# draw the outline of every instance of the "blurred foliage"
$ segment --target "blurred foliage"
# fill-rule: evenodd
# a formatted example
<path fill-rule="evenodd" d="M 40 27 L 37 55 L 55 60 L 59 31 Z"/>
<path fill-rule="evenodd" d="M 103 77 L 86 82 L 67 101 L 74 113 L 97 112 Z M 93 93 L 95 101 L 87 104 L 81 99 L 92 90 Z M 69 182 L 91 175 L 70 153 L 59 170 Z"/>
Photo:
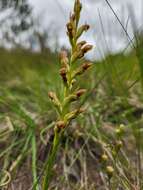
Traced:
<path fill-rule="evenodd" d="M 7 40 L 9 39 L 11 35 L 10 36 L 11 31 L 14 35 L 18 35 L 21 32 L 28 30 L 33 24 L 32 17 L 32 8 L 28 2 L 27 0 L 0 0 L 0 9 L 1 13 L 3 13 L 8 10 L 9 10 L 10 14 L 9 13 L 2 19 L 0 21 L 1 28 L 6 27 L 6 29 L 1 31 L 5 32 L 5 34 L 3 34 Z"/>
<path fill-rule="evenodd" d="M 31 97 L 31 93 L 36 94 L 39 98 L 39 104 L 45 100 L 47 103 L 47 94 L 48 90 L 52 90 L 56 91 L 56 89 L 61 88 L 60 83 L 60 78 L 57 74 L 60 66 L 58 62 L 58 55 L 47 51 L 40 53 L 33 53 L 17 49 L 9 51 L 7 51 L 1 48 L 0 53 L 1 60 L 0 61 L 0 84 L 11 91 L 15 95 L 20 95 L 21 99 L 22 95 L 27 102 L 29 101 L 28 97 Z M 104 60 L 95 62 L 93 68 L 89 71 L 93 74 L 86 74 L 80 79 L 80 83 L 82 87 L 94 90 L 96 90 L 96 97 L 100 96 L 100 99 L 104 99 L 109 100 L 106 102 L 110 102 L 116 97 L 123 97 L 130 98 L 131 92 L 139 81 L 141 75 L 139 69 L 138 60 L 134 51 L 128 55 L 119 54 L 113 55 L 108 55 Z M 94 102 L 94 97 L 91 92 L 90 100 Z M 40 99 L 43 99 L 41 102 Z M 44 96 L 46 93 L 46 97 Z"/>

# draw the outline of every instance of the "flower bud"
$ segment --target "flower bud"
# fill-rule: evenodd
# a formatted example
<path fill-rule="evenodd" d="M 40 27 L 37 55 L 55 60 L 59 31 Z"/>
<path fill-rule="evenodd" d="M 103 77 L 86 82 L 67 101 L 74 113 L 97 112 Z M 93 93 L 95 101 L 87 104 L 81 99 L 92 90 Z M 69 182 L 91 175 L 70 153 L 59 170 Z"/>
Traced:
<path fill-rule="evenodd" d="M 75 13 L 72 13 L 70 16 L 70 21 L 75 28 L 75 22 L 76 18 Z"/>
<path fill-rule="evenodd" d="M 67 78 L 66 73 L 67 75 L 67 69 L 64 67 L 60 69 L 60 72 L 59 72 L 65 84 L 66 82 L 67 84 Z"/>
<path fill-rule="evenodd" d="M 76 50 L 73 54 L 71 58 L 71 62 L 73 63 L 78 59 L 82 58 L 84 55 L 85 54 L 81 51 Z"/>
<path fill-rule="evenodd" d="M 86 91 L 86 89 L 80 89 L 76 92 L 76 96 L 79 97 L 83 95 Z"/>
<path fill-rule="evenodd" d="M 81 5 L 80 0 L 75 0 L 74 9 L 75 14 L 77 11 L 81 9 Z"/>
<path fill-rule="evenodd" d="M 116 135 L 119 137 L 121 137 L 122 136 L 124 132 L 124 128 L 125 128 L 123 124 L 121 124 L 115 131 Z"/>
<path fill-rule="evenodd" d="M 71 95 L 69 95 L 69 96 L 65 98 L 64 102 L 64 106 L 66 106 L 68 104 L 77 100 L 77 96 L 73 94 Z"/>
<path fill-rule="evenodd" d="M 104 153 L 101 157 L 101 161 L 105 163 L 106 162 L 108 161 L 108 156 Z"/>
<path fill-rule="evenodd" d="M 82 49 L 81 49 L 84 54 L 91 50 L 93 47 L 94 46 L 88 44 L 84 46 L 83 45 Z"/>
<path fill-rule="evenodd" d="M 77 24 L 78 24 L 80 16 L 80 14 L 82 7 L 82 3 L 81 5 L 80 0 L 75 0 L 74 8 L 74 12 L 76 17 L 76 20 Z"/>
<path fill-rule="evenodd" d="M 65 67 L 64 67 L 60 69 L 60 75 L 66 75 L 67 71 Z"/>
<path fill-rule="evenodd" d="M 73 74 L 73 77 L 75 77 L 75 76 L 83 74 L 86 70 L 92 66 L 92 63 L 90 62 L 86 62 L 76 70 L 75 71 Z"/>
<path fill-rule="evenodd" d="M 64 121 L 58 121 L 56 124 L 57 128 L 62 129 L 66 127 L 66 125 Z"/>
<path fill-rule="evenodd" d="M 84 41 L 82 41 L 78 43 L 76 47 L 76 51 L 80 51 L 83 45 L 84 45 L 88 42 Z"/>
<path fill-rule="evenodd" d="M 84 53 L 85 52 L 81 51 L 78 53 L 78 57 L 76 58 L 80 59 L 84 57 Z"/>
<path fill-rule="evenodd" d="M 115 149 L 115 150 L 117 154 L 122 147 L 123 146 L 123 142 L 119 140 L 119 141 L 116 142 Z"/>
<path fill-rule="evenodd" d="M 48 95 L 49 97 L 56 107 L 60 107 L 61 106 L 60 102 L 57 97 L 55 93 L 53 92 L 49 92 Z"/>
<path fill-rule="evenodd" d="M 61 51 L 59 55 L 60 61 L 62 65 L 62 66 L 67 68 L 68 66 L 68 57 L 67 52 L 63 50 L 64 51 Z"/>
<path fill-rule="evenodd" d="M 67 23 L 66 27 L 67 25 L 67 28 L 68 32 L 71 33 L 72 33 L 73 27 L 71 22 Z"/>
<path fill-rule="evenodd" d="M 112 178 L 114 171 L 113 167 L 111 166 L 107 166 L 106 168 L 106 172 L 110 180 Z"/>
<path fill-rule="evenodd" d="M 65 98 L 64 105 L 65 107 L 68 103 L 73 102 L 79 99 L 79 97 L 81 97 L 86 91 L 86 89 L 79 89 L 78 91 L 73 94 L 72 94 Z"/>
<path fill-rule="evenodd" d="M 67 35 L 69 36 L 70 42 L 72 41 L 73 37 L 73 27 L 70 21 L 69 23 L 67 23 L 66 27 L 67 25 Z"/>
<path fill-rule="evenodd" d="M 86 25 L 83 25 L 79 28 L 77 32 L 76 39 L 77 39 L 84 33 L 82 32 L 86 32 L 89 28 L 89 25 L 85 24 Z"/>
<path fill-rule="evenodd" d="M 49 98 L 52 100 L 56 99 L 56 94 L 55 93 L 50 91 L 48 94 Z"/>
<path fill-rule="evenodd" d="M 86 41 L 82 41 L 78 43 L 78 44 L 76 45 L 81 47 L 87 43 Z"/>
<path fill-rule="evenodd" d="M 80 108 L 78 109 L 77 109 L 65 115 L 65 116 L 64 120 L 68 122 L 69 122 L 73 119 L 74 119 L 80 114 L 84 112 L 86 110 L 84 108 Z"/>
<path fill-rule="evenodd" d="M 72 79 L 71 83 L 72 83 L 73 86 L 76 82 L 76 79 Z"/>
<path fill-rule="evenodd" d="M 83 71 L 85 71 L 92 66 L 92 63 L 90 62 L 85 62 L 82 66 Z"/>

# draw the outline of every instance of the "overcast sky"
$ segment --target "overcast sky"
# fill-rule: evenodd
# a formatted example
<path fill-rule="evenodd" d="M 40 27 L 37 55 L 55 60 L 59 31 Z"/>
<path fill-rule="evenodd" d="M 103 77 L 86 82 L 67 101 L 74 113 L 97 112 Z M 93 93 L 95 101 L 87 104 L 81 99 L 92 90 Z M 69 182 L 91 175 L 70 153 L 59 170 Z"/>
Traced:
<path fill-rule="evenodd" d="M 81 0 L 83 4 L 82 22 L 88 22 L 91 26 L 91 30 L 84 36 L 88 41 L 94 43 L 96 47 L 92 54 L 96 55 L 96 57 L 103 57 L 107 51 L 116 52 L 124 48 L 128 43 L 128 39 L 121 26 L 117 20 L 113 13 L 105 1 L 106 0 Z M 49 30 L 50 40 L 51 46 L 55 41 L 55 35 L 59 40 L 59 44 L 68 46 L 67 38 L 65 32 L 65 25 L 68 19 L 69 13 L 73 6 L 74 0 L 29 0 L 33 7 L 34 16 L 42 26 L 45 30 Z M 135 17 L 134 24 L 137 29 L 141 28 L 143 17 L 143 0 L 109 0 L 114 10 L 120 19 L 122 23 L 126 28 L 131 38 L 133 37 L 132 22 L 132 17 L 130 13 L 133 11 Z"/>

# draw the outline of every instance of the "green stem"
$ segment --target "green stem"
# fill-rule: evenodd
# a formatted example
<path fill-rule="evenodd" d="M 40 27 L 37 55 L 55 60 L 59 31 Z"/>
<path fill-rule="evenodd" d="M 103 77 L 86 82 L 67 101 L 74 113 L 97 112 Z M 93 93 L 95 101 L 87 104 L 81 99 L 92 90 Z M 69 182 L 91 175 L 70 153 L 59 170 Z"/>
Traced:
<path fill-rule="evenodd" d="M 111 179 L 108 179 L 108 184 L 109 190 L 112 190 L 111 185 Z"/>
<path fill-rule="evenodd" d="M 36 138 L 34 133 L 31 140 L 32 148 L 32 168 L 33 180 L 33 184 L 36 184 L 37 182 L 37 178 L 36 163 L 36 157 L 37 153 L 36 144 Z M 39 189 L 38 185 L 36 185 L 33 190 L 39 190 Z"/>
<path fill-rule="evenodd" d="M 50 155 L 48 159 L 47 158 L 47 162 L 45 170 L 45 176 L 43 182 L 43 186 L 42 190 L 48 190 L 50 182 L 50 181 L 52 177 L 53 172 L 52 171 L 55 161 L 57 153 L 59 148 L 60 142 L 61 133 L 58 133 L 56 129 L 55 132 L 53 144 L 52 150 Z"/>

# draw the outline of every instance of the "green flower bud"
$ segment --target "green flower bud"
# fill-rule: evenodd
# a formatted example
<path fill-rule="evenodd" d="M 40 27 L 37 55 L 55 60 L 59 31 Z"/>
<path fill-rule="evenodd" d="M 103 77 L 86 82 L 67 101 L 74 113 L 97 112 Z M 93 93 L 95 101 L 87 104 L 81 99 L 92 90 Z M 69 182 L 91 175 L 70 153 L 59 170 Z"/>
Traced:
<path fill-rule="evenodd" d="M 105 163 L 106 162 L 108 161 L 108 156 L 104 153 L 101 157 L 101 161 Z"/>
<path fill-rule="evenodd" d="M 106 168 L 106 172 L 110 180 L 112 178 L 114 171 L 113 167 L 111 166 L 107 166 Z"/>
<path fill-rule="evenodd" d="M 116 135 L 119 137 L 121 137 L 124 133 L 124 129 L 125 127 L 122 123 L 115 131 Z"/>

